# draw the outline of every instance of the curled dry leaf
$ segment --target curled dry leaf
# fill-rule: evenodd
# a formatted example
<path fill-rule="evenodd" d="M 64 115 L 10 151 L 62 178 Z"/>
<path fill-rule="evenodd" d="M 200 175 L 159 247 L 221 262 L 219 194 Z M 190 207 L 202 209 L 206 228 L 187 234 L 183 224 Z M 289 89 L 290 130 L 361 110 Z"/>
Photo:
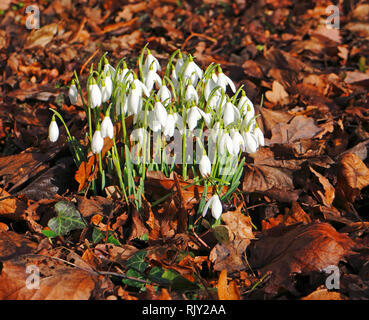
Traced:
<path fill-rule="evenodd" d="M 345 153 L 341 158 L 339 162 L 338 169 L 338 177 L 336 189 L 338 195 L 343 199 L 345 199 L 350 202 L 353 202 L 360 193 L 361 189 L 369 185 L 369 169 L 357 155 L 352 153 Z"/>
<path fill-rule="evenodd" d="M 329 180 L 318 172 L 313 169 L 313 168 L 309 167 L 311 172 L 312 172 L 319 182 L 322 187 L 323 191 L 314 184 L 311 187 L 313 193 L 318 199 L 320 201 L 326 206 L 331 206 L 335 197 L 335 191 L 334 187 L 330 184 Z"/>
<path fill-rule="evenodd" d="M 37 247 L 37 243 L 34 242 L 22 235 L 9 230 L 8 232 L 0 232 L 0 261 L 5 261 L 11 259 L 20 255 L 31 253 L 35 251 Z"/>
<path fill-rule="evenodd" d="M 214 263 L 214 270 L 220 271 L 221 270 L 226 270 L 229 272 L 237 271 L 245 269 L 247 264 L 244 259 L 245 257 L 245 251 L 250 242 L 254 237 L 252 230 L 251 219 L 240 212 L 241 206 L 235 211 L 230 211 L 221 215 L 222 219 L 225 225 L 220 226 L 228 232 L 228 235 L 224 241 L 217 244 L 210 253 L 209 260 Z"/>
<path fill-rule="evenodd" d="M 302 298 L 299 300 L 347 300 L 347 297 L 346 297 L 340 294 L 342 293 L 331 291 L 329 291 L 325 288 L 318 288 L 317 290 Z"/>
<path fill-rule="evenodd" d="M 270 270 L 273 274 L 265 289 L 266 293 L 276 293 L 281 286 L 293 291 L 294 289 L 289 278 L 293 273 L 307 273 L 313 271 L 320 271 L 330 265 L 335 265 L 349 253 L 354 244 L 352 240 L 346 235 L 338 233 L 329 223 L 312 223 L 307 225 L 297 224 L 288 227 L 280 226 L 267 230 L 261 234 L 258 240 L 252 241 L 249 247 L 249 260 L 252 270 L 258 269 L 264 274 Z"/>
<path fill-rule="evenodd" d="M 289 99 L 289 95 L 288 94 L 285 90 L 283 86 L 277 81 L 273 81 L 272 90 L 265 93 L 266 98 L 271 102 L 275 104 L 279 104 L 283 105 L 288 103 Z"/>
<path fill-rule="evenodd" d="M 48 260 L 44 256 L 32 255 L 23 255 L 3 263 L 3 267 L 0 274 L 0 300 L 85 300 L 89 299 L 97 281 L 97 276 L 81 269 L 69 267 L 60 262 L 54 262 L 52 268 L 48 264 Z M 38 269 L 40 277 L 39 286 L 29 287 L 29 279 L 30 273 L 35 273 Z"/>
<path fill-rule="evenodd" d="M 228 284 L 227 277 L 227 270 L 222 270 L 220 273 L 218 281 L 217 288 L 218 296 L 219 300 L 240 300 L 240 294 L 239 290 L 235 281 L 230 281 Z"/>

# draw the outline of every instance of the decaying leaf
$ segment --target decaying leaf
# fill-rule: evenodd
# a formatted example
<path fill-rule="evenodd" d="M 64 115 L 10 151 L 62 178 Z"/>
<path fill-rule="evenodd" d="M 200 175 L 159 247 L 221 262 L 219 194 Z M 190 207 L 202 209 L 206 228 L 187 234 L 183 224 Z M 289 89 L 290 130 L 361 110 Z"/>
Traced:
<path fill-rule="evenodd" d="M 240 300 L 240 293 L 236 284 L 235 281 L 230 281 L 228 284 L 227 277 L 227 270 L 222 270 L 220 273 L 217 286 L 219 300 Z"/>
<path fill-rule="evenodd" d="M 311 223 L 305 225 L 301 224 L 297 224 L 286 227 L 280 226 L 267 230 L 261 234 L 259 238 L 251 243 L 249 247 L 250 254 L 249 259 L 250 264 L 253 269 L 258 269 L 264 274 L 269 271 L 273 273 L 272 278 L 268 283 L 266 291 L 270 293 L 274 293 L 281 287 L 285 287 L 293 291 L 291 276 L 296 273 L 307 273 L 313 271 L 321 271 L 328 266 L 335 265 L 348 254 L 353 246 L 353 241 L 346 235 L 338 233 L 329 223 Z"/>
<path fill-rule="evenodd" d="M 346 200 L 352 203 L 360 193 L 361 189 L 369 185 L 369 169 L 357 155 L 352 153 L 347 153 L 342 156 L 339 162 L 338 175 L 338 179 L 336 188 L 337 192 L 343 199 L 348 199 Z"/>

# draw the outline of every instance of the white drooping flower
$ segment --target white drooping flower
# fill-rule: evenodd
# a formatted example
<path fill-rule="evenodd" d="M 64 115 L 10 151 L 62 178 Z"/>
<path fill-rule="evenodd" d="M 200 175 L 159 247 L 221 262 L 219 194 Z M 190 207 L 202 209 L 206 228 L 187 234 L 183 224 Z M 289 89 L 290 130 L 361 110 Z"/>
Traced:
<path fill-rule="evenodd" d="M 141 113 L 142 105 L 142 89 L 134 87 L 135 88 L 131 88 L 131 90 L 128 96 L 127 103 L 128 111 L 130 114 L 137 115 L 140 111 Z"/>
<path fill-rule="evenodd" d="M 201 69 L 191 58 L 190 62 L 187 65 L 183 73 L 183 79 L 185 83 L 189 80 L 195 85 L 196 84 L 198 80 L 202 78 L 203 72 Z"/>
<path fill-rule="evenodd" d="M 257 151 L 258 146 L 258 142 L 254 135 L 249 131 L 243 133 L 243 136 L 245 144 L 245 151 L 248 153 L 253 153 Z"/>
<path fill-rule="evenodd" d="M 233 82 L 228 76 L 223 73 L 223 71 L 220 71 L 218 74 L 217 85 L 221 87 L 225 92 L 226 90 L 227 85 L 229 85 L 231 89 L 234 93 L 236 92 L 236 88 Z"/>
<path fill-rule="evenodd" d="M 234 129 L 231 129 L 230 134 L 232 139 L 233 145 L 233 151 L 235 155 L 238 155 L 240 151 L 245 151 L 245 143 L 243 138 L 239 131 Z"/>
<path fill-rule="evenodd" d="M 174 72 L 174 77 L 175 75 L 176 79 L 178 79 L 181 71 L 184 64 L 184 61 L 182 56 L 181 53 L 177 60 L 175 66 L 173 70 Z"/>
<path fill-rule="evenodd" d="M 230 155 L 235 155 L 233 143 L 232 139 L 229 134 L 230 133 L 223 133 L 223 134 L 219 141 L 218 150 L 220 154 L 220 155 L 224 155 L 226 151 L 228 151 Z"/>
<path fill-rule="evenodd" d="M 198 107 L 194 106 L 187 110 L 187 124 L 190 131 L 191 129 L 191 131 L 195 129 L 199 120 L 200 120 L 202 116 L 200 111 L 201 111 Z"/>
<path fill-rule="evenodd" d="M 216 87 L 217 87 L 217 83 L 211 77 L 207 82 L 205 86 L 204 91 L 205 100 L 208 101 L 211 95 L 211 94 Z M 221 94 L 220 90 L 219 89 L 214 92 L 214 95 L 216 95 L 220 96 Z"/>
<path fill-rule="evenodd" d="M 133 130 L 130 136 L 130 140 L 133 141 L 138 141 L 141 146 L 144 144 L 145 134 L 146 136 L 146 140 L 147 142 L 148 136 L 147 131 L 143 128 L 142 127 Z"/>
<path fill-rule="evenodd" d="M 154 115 L 161 125 L 162 129 L 164 129 L 166 125 L 168 116 L 167 112 L 165 108 L 160 101 L 158 101 L 155 103 L 154 110 Z"/>
<path fill-rule="evenodd" d="M 200 109 L 199 110 L 199 111 L 202 116 L 207 127 L 210 128 L 212 119 L 212 114 L 210 113 L 206 113 Z"/>
<path fill-rule="evenodd" d="M 145 85 L 148 91 L 151 92 L 153 88 L 155 83 L 157 83 L 161 88 L 162 82 L 162 81 L 159 75 L 152 69 L 147 73 L 147 75 L 145 79 Z"/>
<path fill-rule="evenodd" d="M 114 133 L 114 127 L 112 122 L 110 116 L 105 116 L 105 117 L 101 124 L 101 134 L 103 138 L 108 137 L 111 139 L 113 139 Z"/>
<path fill-rule="evenodd" d="M 264 146 L 264 137 L 263 133 L 257 124 L 258 123 L 256 123 L 253 133 L 259 145 Z"/>
<path fill-rule="evenodd" d="M 53 117 L 51 122 L 50 123 L 48 131 L 48 137 L 51 142 L 56 142 L 58 140 L 59 134 L 59 129 L 54 117 Z"/>
<path fill-rule="evenodd" d="M 187 87 L 185 93 L 185 102 L 195 102 L 197 104 L 199 100 L 198 95 L 196 90 L 192 84 L 191 82 Z"/>
<path fill-rule="evenodd" d="M 136 78 L 136 79 L 133 80 L 133 85 L 140 93 L 140 95 L 141 97 L 143 92 L 147 98 L 148 97 L 150 96 L 150 93 L 145 84 L 140 81 L 140 80 Z"/>
<path fill-rule="evenodd" d="M 104 103 L 109 100 L 112 94 L 113 90 L 113 83 L 110 74 L 110 73 L 108 70 L 107 76 L 102 80 L 101 89 L 102 102 Z"/>
<path fill-rule="evenodd" d="M 212 215 L 214 219 L 218 220 L 220 217 L 222 213 L 222 205 L 218 195 L 213 195 L 210 199 L 206 204 L 203 211 L 202 215 L 204 218 L 209 208 L 211 208 Z"/>
<path fill-rule="evenodd" d="M 110 75 L 114 78 L 116 70 L 115 69 L 115 68 L 110 65 L 106 57 L 104 57 L 104 67 L 103 72 L 102 72 L 104 76 L 106 76 L 109 70 Z"/>
<path fill-rule="evenodd" d="M 157 71 L 161 71 L 161 67 L 159 62 L 156 57 L 155 57 L 151 54 L 150 50 L 148 50 L 148 54 L 144 63 L 143 70 L 144 75 L 146 75 L 148 74 L 150 70 L 152 70 L 156 73 Z"/>
<path fill-rule="evenodd" d="M 231 102 L 227 102 L 224 109 L 223 117 L 224 125 L 225 127 L 231 124 L 240 119 L 240 115 L 239 111 L 236 106 L 234 106 Z"/>
<path fill-rule="evenodd" d="M 248 116 L 250 120 L 252 118 L 255 116 L 255 112 L 253 103 L 251 101 L 246 95 L 244 91 L 242 91 L 242 95 L 239 101 L 237 106 L 240 111 L 243 117 L 244 116 L 248 113 L 250 114 Z"/>
<path fill-rule="evenodd" d="M 101 105 L 102 101 L 102 95 L 99 87 L 96 83 L 95 79 L 93 79 L 91 83 L 88 87 L 89 95 L 89 100 L 90 106 L 93 110 L 96 107 Z"/>
<path fill-rule="evenodd" d="M 100 153 L 102 149 L 104 144 L 104 140 L 103 138 L 100 130 L 96 130 L 92 138 L 91 149 L 94 154 L 96 154 Z"/>
<path fill-rule="evenodd" d="M 131 83 L 129 82 L 133 82 L 134 78 L 132 73 L 128 68 L 126 62 L 123 62 L 123 68 L 119 70 L 119 74 L 118 75 L 117 80 L 122 83 L 126 82 Z"/>
<path fill-rule="evenodd" d="M 183 118 L 180 114 L 176 113 L 174 114 L 173 115 L 175 120 L 175 124 L 178 129 L 180 134 L 182 135 L 185 129 L 185 125 L 183 119 Z"/>
<path fill-rule="evenodd" d="M 165 136 L 173 137 L 174 135 L 177 118 L 178 118 L 178 114 L 168 114 L 166 124 L 163 130 L 164 137 Z"/>
<path fill-rule="evenodd" d="M 216 122 L 211 129 L 210 136 L 213 143 L 216 144 L 217 140 L 223 136 L 223 128 L 221 126 L 220 122 Z"/>
<path fill-rule="evenodd" d="M 121 89 L 120 87 L 117 94 L 116 103 L 116 114 L 118 117 L 121 113 Z M 127 100 L 129 99 L 127 97 L 124 93 L 123 97 L 124 103 L 122 107 L 124 115 L 126 115 L 128 108 Z"/>
<path fill-rule="evenodd" d="M 70 100 L 71 104 L 75 104 L 77 102 L 78 96 L 78 91 L 76 86 L 74 80 L 73 80 L 68 92 L 68 96 Z"/>
<path fill-rule="evenodd" d="M 150 111 L 149 110 L 148 117 L 148 124 L 150 128 L 153 132 L 157 132 L 161 130 L 162 126 L 161 127 L 161 123 L 158 118 L 157 118 L 154 110 Z"/>
<path fill-rule="evenodd" d="M 212 168 L 211 162 L 208 156 L 204 154 L 201 158 L 199 164 L 199 170 L 202 177 L 205 178 L 209 176 L 210 176 L 211 170 L 211 166 Z"/>
<path fill-rule="evenodd" d="M 169 104 L 172 98 L 172 96 L 171 92 L 165 84 L 164 80 L 162 84 L 162 85 L 158 91 L 158 93 L 157 94 L 161 102 L 166 105 Z"/>

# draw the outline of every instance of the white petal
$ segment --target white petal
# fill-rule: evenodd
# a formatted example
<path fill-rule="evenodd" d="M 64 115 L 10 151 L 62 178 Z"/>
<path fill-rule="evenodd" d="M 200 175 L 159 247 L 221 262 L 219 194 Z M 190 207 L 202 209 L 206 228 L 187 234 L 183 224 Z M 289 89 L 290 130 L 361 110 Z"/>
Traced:
<path fill-rule="evenodd" d="M 52 120 L 49 126 L 49 131 L 48 129 L 49 134 L 48 136 L 50 141 L 52 142 L 56 142 L 58 140 L 59 134 L 59 129 L 57 124 L 55 120 Z"/>
<path fill-rule="evenodd" d="M 104 144 L 104 140 L 101 134 L 101 132 L 100 130 L 96 130 L 93 136 L 92 141 L 91 148 L 93 153 L 95 154 L 100 153 L 102 149 Z"/>

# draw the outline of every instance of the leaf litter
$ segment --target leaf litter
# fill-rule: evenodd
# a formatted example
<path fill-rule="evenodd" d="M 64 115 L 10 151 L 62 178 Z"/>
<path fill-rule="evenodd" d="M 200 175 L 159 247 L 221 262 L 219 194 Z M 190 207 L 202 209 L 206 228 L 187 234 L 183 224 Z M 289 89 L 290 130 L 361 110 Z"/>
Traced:
<path fill-rule="evenodd" d="M 368 23 L 368 5 L 361 0 L 342 8 L 341 29 L 330 29 L 320 23 L 326 15 L 323 9 L 331 3 L 324 0 L 305 11 L 297 1 L 237 1 L 237 5 L 207 1 L 200 3 L 151 0 L 147 2 L 137 1 L 121 7 L 118 1 L 52 2 L 40 4 L 42 28 L 24 33 L 25 16 L 18 1 L 6 1 L 1 4 L 0 51 L 2 58 L 0 127 L 0 299 L 159 299 L 271 299 L 336 300 L 369 298 L 368 255 L 369 236 L 368 229 L 369 178 L 368 159 Z M 258 123 L 267 137 L 265 146 L 247 158 L 242 173 L 242 185 L 237 189 L 234 203 L 224 203 L 221 225 L 211 226 L 206 219 L 193 220 L 205 189 L 175 176 L 166 177 L 160 172 L 151 172 L 146 182 L 148 190 L 141 213 L 118 196 L 114 185 L 107 187 L 105 196 L 86 194 L 85 190 L 96 178 L 97 157 L 90 157 L 76 167 L 65 143 L 46 143 L 49 120 L 48 107 L 59 108 L 75 134 L 86 128 L 80 101 L 71 106 L 67 98 L 67 87 L 76 68 L 84 82 L 91 63 L 98 64 L 97 57 L 108 50 L 114 63 L 124 56 L 129 64 L 147 42 L 160 61 L 168 61 L 170 52 L 179 48 L 195 55 L 200 65 L 218 61 L 227 73 L 245 87 L 260 116 Z M 332 291 L 324 287 L 325 275 L 323 269 L 331 265 L 339 267 L 341 274 L 341 289 Z M 40 289 L 27 290 L 27 268 L 31 263 L 40 269 Z M 103 151 L 104 156 L 114 143 L 108 140 Z M 85 136 L 79 134 L 79 144 L 86 146 Z M 209 199 L 213 190 L 209 186 L 206 194 Z M 312 281 L 301 283 L 302 277 L 307 277 Z M 195 226 L 200 227 L 201 233 L 193 232 Z"/>

